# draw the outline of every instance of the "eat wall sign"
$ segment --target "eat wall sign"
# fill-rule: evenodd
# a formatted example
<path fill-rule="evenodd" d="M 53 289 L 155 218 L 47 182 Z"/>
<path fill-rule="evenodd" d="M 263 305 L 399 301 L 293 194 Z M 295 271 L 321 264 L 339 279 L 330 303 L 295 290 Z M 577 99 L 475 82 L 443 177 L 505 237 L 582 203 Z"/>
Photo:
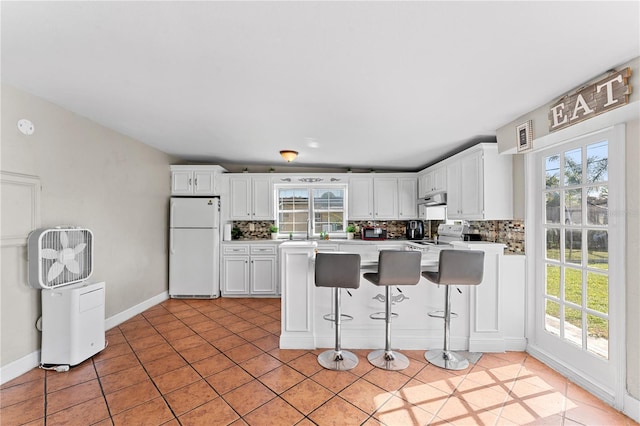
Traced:
<path fill-rule="evenodd" d="M 614 73 L 591 85 L 582 88 L 572 94 L 567 94 L 549 108 L 550 132 L 556 131 L 587 119 L 624 105 L 628 103 L 628 98 L 633 88 L 628 83 L 628 79 L 631 75 L 631 69 L 629 67 Z"/>

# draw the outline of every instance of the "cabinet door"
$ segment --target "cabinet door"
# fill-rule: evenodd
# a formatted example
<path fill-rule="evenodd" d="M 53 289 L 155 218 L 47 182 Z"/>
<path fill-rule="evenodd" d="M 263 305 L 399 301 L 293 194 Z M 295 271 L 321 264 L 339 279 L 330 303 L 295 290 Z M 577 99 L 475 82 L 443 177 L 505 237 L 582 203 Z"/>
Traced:
<path fill-rule="evenodd" d="M 176 171 L 171 173 L 172 177 L 172 182 L 171 191 L 172 195 L 191 195 L 193 190 L 192 187 L 192 173 L 185 171 Z"/>
<path fill-rule="evenodd" d="M 250 183 L 252 179 L 248 176 L 242 176 L 238 177 L 229 177 L 230 193 L 230 219 L 235 220 L 251 220 L 251 215 L 250 206 L 251 201 L 250 197 L 251 193 L 251 188 Z"/>
<path fill-rule="evenodd" d="M 460 161 L 460 192 L 461 196 L 459 202 L 461 207 L 462 217 L 466 219 L 483 219 L 483 203 L 484 197 L 482 172 L 483 174 L 482 161 L 482 152 L 477 152 L 464 157 Z"/>
<path fill-rule="evenodd" d="M 348 220 L 368 220 L 373 219 L 373 177 L 351 177 L 349 184 L 349 215 Z"/>
<path fill-rule="evenodd" d="M 252 180 L 252 220 L 274 220 L 273 205 L 273 200 L 274 196 L 272 191 L 271 180 L 270 178 L 254 178 Z"/>
<path fill-rule="evenodd" d="M 398 182 L 397 178 L 374 178 L 374 218 L 377 220 L 391 220 L 398 219 Z"/>
<path fill-rule="evenodd" d="M 462 213 L 462 208 L 460 200 L 461 198 L 461 178 L 460 174 L 461 166 L 459 161 L 455 161 L 446 166 L 446 171 L 447 185 L 448 189 L 447 198 L 447 219 L 456 219 L 461 217 Z"/>
<path fill-rule="evenodd" d="M 416 203 L 417 197 L 417 180 L 414 178 L 399 178 L 398 181 L 399 205 L 399 212 L 398 219 L 413 219 L 417 218 L 417 207 Z"/>
<path fill-rule="evenodd" d="M 223 258 L 222 277 L 222 296 L 240 296 L 249 295 L 249 256 L 226 256 Z"/>
<path fill-rule="evenodd" d="M 194 195 L 214 195 L 214 173 L 207 171 L 198 171 L 193 173 L 194 179 Z"/>
<path fill-rule="evenodd" d="M 250 266 L 251 282 L 250 291 L 252 295 L 277 295 L 276 276 L 276 257 L 252 257 Z"/>
<path fill-rule="evenodd" d="M 418 197 L 421 198 L 425 197 L 428 192 L 429 192 L 431 175 L 428 173 L 423 173 L 418 176 Z"/>
<path fill-rule="evenodd" d="M 446 167 L 441 167 L 432 171 L 431 176 L 431 183 L 434 191 L 442 191 L 447 189 L 447 176 Z"/>

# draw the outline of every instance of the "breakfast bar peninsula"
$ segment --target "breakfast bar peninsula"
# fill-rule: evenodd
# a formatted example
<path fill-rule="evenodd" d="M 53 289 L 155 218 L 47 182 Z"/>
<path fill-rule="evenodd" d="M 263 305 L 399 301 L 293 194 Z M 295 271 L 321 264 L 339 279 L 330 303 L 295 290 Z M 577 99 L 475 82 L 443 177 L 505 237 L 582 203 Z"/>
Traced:
<path fill-rule="evenodd" d="M 360 253 L 362 273 L 376 271 L 379 251 L 387 249 L 421 250 L 422 254 L 422 270 L 437 270 L 439 254 L 441 249 L 480 250 L 485 251 L 484 278 L 479 287 L 463 287 L 453 292 L 452 309 L 458 316 L 451 321 L 451 349 L 484 352 L 520 351 L 525 349 L 524 324 L 524 255 L 504 255 L 505 245 L 481 242 L 463 242 L 426 247 L 407 241 L 359 241 L 334 240 L 330 241 L 285 241 L 279 246 L 279 269 L 282 301 L 280 349 L 311 349 L 332 347 L 334 342 L 333 323 L 324 319 L 325 315 L 335 311 L 330 289 L 314 286 L 315 254 L 324 251 Z M 393 312 L 399 315 L 392 320 L 393 348 L 423 350 L 442 347 L 443 319 L 429 315 L 444 309 L 444 288 L 421 278 L 417 285 L 392 288 Z M 359 289 L 344 291 L 341 304 L 343 313 L 353 316 L 353 320 L 342 322 L 342 347 L 355 349 L 374 349 L 383 346 L 385 335 L 384 322 L 371 318 L 384 311 L 384 293 L 362 277 Z"/>

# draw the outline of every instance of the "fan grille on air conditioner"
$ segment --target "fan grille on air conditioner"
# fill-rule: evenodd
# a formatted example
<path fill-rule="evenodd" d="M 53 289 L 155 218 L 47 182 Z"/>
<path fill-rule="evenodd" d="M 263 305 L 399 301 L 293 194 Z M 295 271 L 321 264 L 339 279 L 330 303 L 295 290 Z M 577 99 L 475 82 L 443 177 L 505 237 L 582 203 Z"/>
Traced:
<path fill-rule="evenodd" d="M 29 266 L 29 284 L 35 288 L 52 288 L 67 285 L 86 280 L 92 274 L 93 266 L 93 235 L 90 230 L 78 228 L 54 228 L 33 231 L 29 236 L 28 242 Z"/>

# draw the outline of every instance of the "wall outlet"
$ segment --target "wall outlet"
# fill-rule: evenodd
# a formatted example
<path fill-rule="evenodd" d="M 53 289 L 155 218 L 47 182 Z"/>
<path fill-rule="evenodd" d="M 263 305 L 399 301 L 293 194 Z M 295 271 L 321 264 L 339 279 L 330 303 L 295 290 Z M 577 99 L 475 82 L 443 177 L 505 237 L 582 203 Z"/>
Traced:
<path fill-rule="evenodd" d="M 254 223 L 250 223 L 249 226 L 249 230 L 251 231 L 255 231 L 255 225 Z"/>

